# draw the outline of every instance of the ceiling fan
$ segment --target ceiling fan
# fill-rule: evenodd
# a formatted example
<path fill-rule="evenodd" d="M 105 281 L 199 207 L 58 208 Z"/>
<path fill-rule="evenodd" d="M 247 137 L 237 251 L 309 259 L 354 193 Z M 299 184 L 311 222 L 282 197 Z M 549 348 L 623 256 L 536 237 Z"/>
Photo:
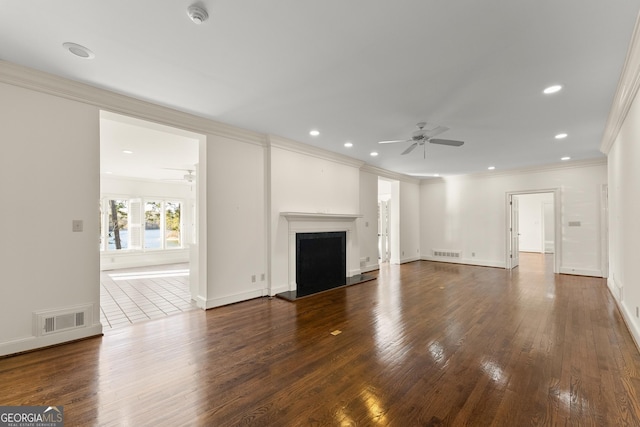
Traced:
<path fill-rule="evenodd" d="M 190 169 L 168 168 L 164 168 L 162 169 L 171 170 L 183 171 L 188 172 L 180 179 L 167 179 L 167 181 L 185 181 L 189 183 L 195 182 L 196 176 L 194 173 L 195 171 L 194 169 Z"/>
<path fill-rule="evenodd" d="M 424 156 L 426 159 L 426 142 L 443 145 L 453 146 L 457 147 L 461 146 L 465 143 L 462 141 L 443 139 L 435 139 L 434 137 L 450 129 L 444 126 L 438 126 L 429 130 L 424 129 L 427 124 L 426 122 L 421 122 L 417 124 L 418 130 L 413 132 L 411 139 L 401 140 L 379 141 L 380 144 L 404 142 L 413 142 L 408 148 L 401 153 L 403 155 L 407 154 L 414 150 L 418 146 L 420 145 L 424 147 Z"/>

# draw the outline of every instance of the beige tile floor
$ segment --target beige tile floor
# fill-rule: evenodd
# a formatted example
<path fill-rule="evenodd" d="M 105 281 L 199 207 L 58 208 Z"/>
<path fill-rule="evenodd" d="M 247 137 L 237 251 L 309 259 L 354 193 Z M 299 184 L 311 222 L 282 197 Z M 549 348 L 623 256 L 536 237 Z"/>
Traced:
<path fill-rule="evenodd" d="M 167 316 L 196 309 L 195 303 L 191 299 L 189 288 L 189 265 L 185 263 L 139 268 L 101 271 L 101 293 L 100 297 L 101 315 L 101 322 L 104 329 L 124 327 L 131 324 Z"/>

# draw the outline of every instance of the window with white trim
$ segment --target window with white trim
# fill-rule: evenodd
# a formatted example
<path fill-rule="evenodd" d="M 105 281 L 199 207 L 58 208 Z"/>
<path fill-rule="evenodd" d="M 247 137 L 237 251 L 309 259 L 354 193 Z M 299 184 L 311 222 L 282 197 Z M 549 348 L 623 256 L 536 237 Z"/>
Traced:
<path fill-rule="evenodd" d="M 182 234 L 183 220 L 181 215 L 183 202 L 178 200 L 106 198 L 101 202 L 101 230 L 100 251 L 141 250 L 159 250 L 183 248 Z"/>

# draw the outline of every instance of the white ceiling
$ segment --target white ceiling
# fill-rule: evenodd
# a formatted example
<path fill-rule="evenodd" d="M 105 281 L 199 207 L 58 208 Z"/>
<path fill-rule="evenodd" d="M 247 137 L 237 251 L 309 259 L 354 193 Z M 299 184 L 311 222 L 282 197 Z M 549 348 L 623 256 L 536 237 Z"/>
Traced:
<path fill-rule="evenodd" d="M 453 0 L 320 0 L 202 0 L 211 18 L 198 27 L 185 14 L 191 0 L 113 0 L 97 2 L 82 0 L 1 0 L 0 5 L 0 58 L 103 88 L 259 132 L 278 135 L 355 157 L 379 167 L 406 174 L 455 174 L 485 171 L 491 164 L 499 170 L 556 163 L 564 155 L 576 160 L 602 156 L 598 149 L 640 4 L 637 0 Z M 420 120 L 451 128 L 438 137 L 466 141 L 460 148 L 428 144 L 426 160 L 419 149 L 405 156 L 399 155 L 410 143 L 379 145 L 376 141 L 408 138 Z M 92 60 L 77 58 L 61 47 L 64 42 L 74 42 L 90 48 L 96 55 Z M 542 89 L 557 82 L 565 89 L 556 95 L 543 96 Z M 562 141 L 553 139 L 561 131 L 570 135 Z M 312 128 L 322 132 L 317 138 L 308 134 Z M 346 141 L 353 142 L 354 148 L 343 148 Z M 368 154 L 375 150 L 381 154 L 375 159 Z"/>
<path fill-rule="evenodd" d="M 184 177 L 190 173 L 195 174 L 198 161 L 199 141 L 198 135 L 178 129 L 103 111 L 100 118 L 100 165 L 101 173 L 115 177 L 126 177 L 142 179 L 165 180 L 171 183 L 179 183 L 190 184 Z"/>

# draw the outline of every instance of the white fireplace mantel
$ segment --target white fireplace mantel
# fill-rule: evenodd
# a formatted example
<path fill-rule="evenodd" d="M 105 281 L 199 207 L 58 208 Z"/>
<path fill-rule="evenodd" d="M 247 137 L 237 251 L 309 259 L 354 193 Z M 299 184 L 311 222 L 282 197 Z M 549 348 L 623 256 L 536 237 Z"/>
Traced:
<path fill-rule="evenodd" d="M 344 214 L 322 213 L 293 212 L 292 212 L 281 212 L 280 215 L 285 217 L 290 221 L 302 221 L 306 220 L 317 221 L 354 221 L 358 218 L 362 218 L 364 216 L 360 214 Z"/>
<path fill-rule="evenodd" d="M 345 274 L 347 278 L 361 273 L 359 265 L 359 259 L 356 239 L 354 235 L 356 231 L 356 227 L 355 220 L 364 216 L 357 214 L 321 213 L 297 212 L 281 212 L 280 216 L 286 218 L 288 222 L 288 232 L 289 236 L 288 249 L 289 290 L 293 291 L 297 289 L 296 278 L 296 233 L 346 231 L 346 269 Z"/>

